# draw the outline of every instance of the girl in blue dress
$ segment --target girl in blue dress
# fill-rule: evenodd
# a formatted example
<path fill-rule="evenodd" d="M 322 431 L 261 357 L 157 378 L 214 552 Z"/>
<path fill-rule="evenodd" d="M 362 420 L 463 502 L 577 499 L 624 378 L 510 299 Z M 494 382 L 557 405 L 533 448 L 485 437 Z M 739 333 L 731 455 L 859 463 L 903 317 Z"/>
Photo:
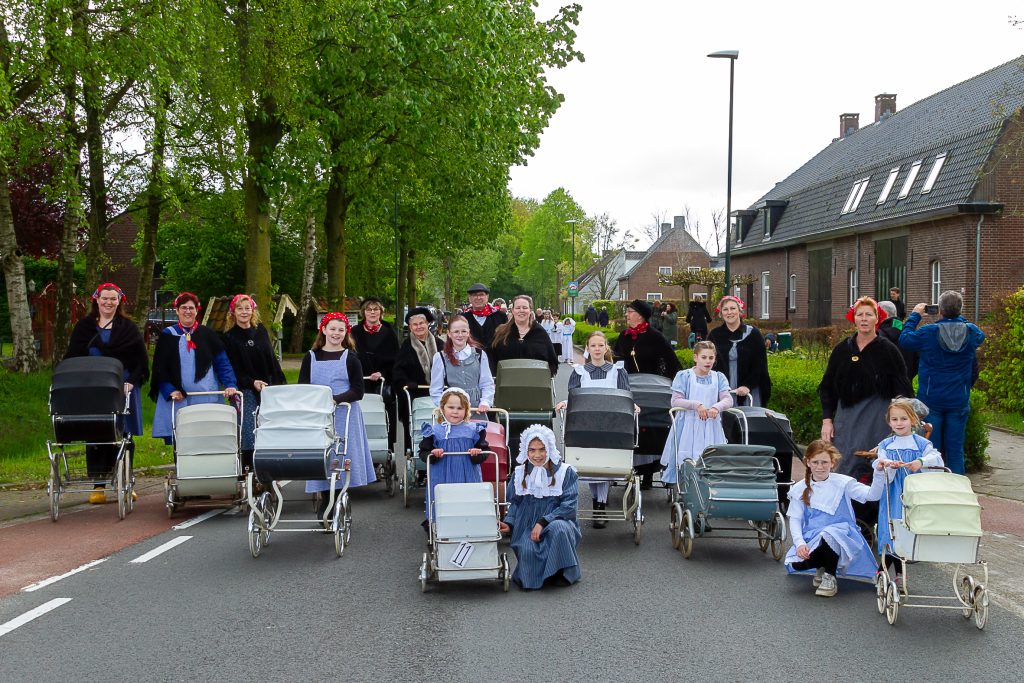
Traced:
<path fill-rule="evenodd" d="M 876 564 L 871 549 L 857 527 L 851 500 L 862 502 L 878 500 L 884 485 L 884 478 L 877 470 L 870 488 L 851 477 L 832 472 L 843 456 L 831 443 L 818 439 L 808 445 L 803 459 L 806 469 L 804 479 L 790 487 L 788 517 L 793 544 L 785 559 L 788 573 L 816 571 L 812 584 L 818 596 L 831 597 L 837 594 L 837 576 L 874 579 Z"/>
<path fill-rule="evenodd" d="M 452 483 L 482 483 L 481 464 L 488 457 L 481 452 L 487 449 L 486 426 L 483 422 L 472 422 L 467 420 L 471 410 L 470 396 L 465 390 L 458 388 L 448 388 L 441 396 L 439 409 L 441 418 L 440 424 L 423 424 L 421 431 L 422 438 L 419 447 L 419 455 L 430 467 L 431 488 L 428 492 L 427 511 L 431 509 L 434 488 L 437 484 Z M 428 518 L 423 521 L 424 528 L 428 530 Z"/>
<path fill-rule="evenodd" d="M 336 403 L 348 403 L 352 407 L 340 405 L 335 408 L 335 430 L 344 440 L 344 457 L 350 460 L 350 488 L 361 487 L 377 480 L 359 402 L 364 394 L 363 372 L 350 331 L 348 319 L 343 313 L 329 312 L 321 321 L 317 337 L 310 352 L 303 358 L 298 379 L 298 384 L 316 384 L 330 387 Z M 306 482 L 305 492 L 321 494 L 330 488 L 329 480 L 311 480 Z M 321 495 L 317 516 L 323 519 L 330 496 Z M 335 485 L 336 489 L 343 488 L 344 482 L 339 478 Z"/>
<path fill-rule="evenodd" d="M 547 427 L 535 423 L 522 432 L 517 467 L 507 488 L 508 511 L 499 526 L 502 532 L 511 535 L 510 543 L 518 563 L 511 579 L 524 590 L 541 589 L 547 580 L 560 585 L 570 585 L 580 580 L 581 574 L 577 550 L 582 535 L 576 517 L 578 493 L 578 483 L 576 471 L 561 460 L 553 432 Z"/>

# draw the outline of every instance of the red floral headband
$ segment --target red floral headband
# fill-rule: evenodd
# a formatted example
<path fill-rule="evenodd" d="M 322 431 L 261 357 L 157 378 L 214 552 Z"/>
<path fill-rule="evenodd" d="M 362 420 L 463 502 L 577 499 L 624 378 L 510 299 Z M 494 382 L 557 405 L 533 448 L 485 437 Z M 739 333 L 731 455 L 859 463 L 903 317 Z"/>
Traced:
<path fill-rule="evenodd" d="M 97 287 L 91 298 L 94 300 L 98 300 L 100 293 L 105 290 L 112 290 L 117 292 L 119 299 L 119 304 L 122 300 L 126 300 L 126 297 L 121 289 L 114 283 L 106 282 Z"/>
<path fill-rule="evenodd" d="M 343 322 L 345 326 L 346 335 L 349 329 L 349 322 L 347 318 L 343 313 L 335 312 L 329 312 L 323 317 L 319 326 L 319 331 L 323 333 L 328 323 L 334 320 L 339 320 Z"/>
<path fill-rule="evenodd" d="M 189 292 L 182 292 L 174 299 L 173 306 L 176 309 L 181 306 L 183 302 L 190 301 L 194 303 L 198 311 L 202 311 L 202 307 L 197 296 Z"/>
<path fill-rule="evenodd" d="M 237 302 L 241 299 L 248 299 L 254 311 L 258 308 L 256 303 L 254 299 L 250 296 L 246 294 L 236 294 L 231 300 L 229 306 L 229 310 L 233 313 L 235 310 Z"/>
<path fill-rule="evenodd" d="M 851 323 L 855 323 L 855 313 L 857 308 L 870 305 L 874 306 L 877 315 L 876 326 L 876 330 L 888 316 L 887 313 L 883 310 L 875 300 L 869 297 L 864 297 L 863 299 L 856 302 L 848 310 L 846 314 L 846 319 Z"/>
<path fill-rule="evenodd" d="M 740 309 L 741 313 L 745 311 L 745 305 L 743 301 L 737 297 L 732 295 L 724 295 L 715 309 L 715 313 L 718 314 L 720 313 L 722 305 L 728 301 L 733 301 L 737 303 Z"/>

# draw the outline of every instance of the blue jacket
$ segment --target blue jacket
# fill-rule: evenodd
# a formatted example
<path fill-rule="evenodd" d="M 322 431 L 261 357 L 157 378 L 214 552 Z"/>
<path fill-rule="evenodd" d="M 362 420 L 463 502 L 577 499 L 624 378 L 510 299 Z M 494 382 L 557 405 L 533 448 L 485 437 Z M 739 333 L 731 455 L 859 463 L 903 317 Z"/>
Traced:
<path fill-rule="evenodd" d="M 921 315 L 913 311 L 905 322 L 899 340 L 900 347 L 919 353 L 918 381 L 919 385 L 917 397 L 930 407 L 941 409 L 963 408 L 969 406 L 969 393 L 974 381 L 975 352 L 985 339 L 984 333 L 975 325 L 966 321 L 963 317 L 944 318 L 916 330 L 921 320 Z"/>

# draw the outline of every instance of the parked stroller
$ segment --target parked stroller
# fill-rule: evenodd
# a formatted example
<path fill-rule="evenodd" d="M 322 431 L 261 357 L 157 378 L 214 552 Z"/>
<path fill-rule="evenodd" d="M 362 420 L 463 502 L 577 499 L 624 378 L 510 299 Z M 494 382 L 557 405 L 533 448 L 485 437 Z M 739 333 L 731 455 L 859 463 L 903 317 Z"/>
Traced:
<path fill-rule="evenodd" d="M 659 375 L 649 374 L 631 374 L 630 383 L 634 403 L 641 408 L 638 424 L 639 430 L 634 451 L 633 462 L 636 472 L 650 479 L 660 468 L 660 459 L 673 422 L 669 414 L 672 393 L 671 381 Z"/>
<path fill-rule="evenodd" d="M 987 622 L 989 602 L 987 562 L 978 559 L 978 550 L 982 535 L 980 506 L 968 477 L 955 474 L 944 468 L 934 468 L 938 471 L 921 472 L 905 477 L 902 494 L 903 516 L 889 518 L 889 530 L 894 546 L 884 546 L 880 559 L 881 569 L 876 578 L 876 598 L 878 611 L 885 614 L 890 625 L 896 623 L 900 608 L 913 607 L 960 609 L 965 620 L 973 616 L 977 629 L 983 629 Z M 909 567 L 914 562 L 957 564 L 953 579 L 954 593 L 953 597 L 910 593 Z M 894 569 L 903 576 L 902 586 L 891 578 L 886 555 L 896 556 L 898 564 Z M 981 570 L 983 578 L 980 582 L 964 566 L 972 565 Z M 891 483 L 887 469 L 886 500 L 891 511 Z M 937 604 L 937 600 L 954 601 L 958 604 Z"/>
<path fill-rule="evenodd" d="M 409 411 L 409 429 L 411 436 L 411 443 L 406 444 L 405 461 L 399 486 L 403 493 L 403 503 L 406 508 L 410 503 L 410 494 L 412 489 L 425 486 L 426 480 L 426 465 L 416 454 L 421 439 L 422 425 L 426 423 L 433 423 L 435 419 L 433 400 L 428 396 L 412 398 L 408 389 L 403 387 L 406 398 L 406 405 Z M 417 389 L 429 389 L 429 386 L 420 385 Z"/>
<path fill-rule="evenodd" d="M 389 438 L 389 416 L 381 393 L 365 393 L 360 403 L 366 434 L 370 448 L 371 456 L 378 478 L 384 483 L 385 489 L 389 496 L 394 496 L 397 488 L 397 472 L 394 455 Z M 382 380 L 378 385 L 383 392 L 384 385 Z"/>
<path fill-rule="evenodd" d="M 763 407 L 749 406 L 736 406 L 722 413 L 723 430 L 729 443 L 740 444 L 770 446 L 775 449 L 775 456 L 780 467 L 778 478 L 778 494 L 781 508 L 784 515 L 788 507 L 788 497 L 789 489 L 792 484 L 792 462 L 794 456 L 800 457 L 801 453 L 793 438 L 791 423 L 786 415 Z"/>
<path fill-rule="evenodd" d="M 118 518 L 122 519 L 133 510 L 134 477 L 130 460 L 134 447 L 131 434 L 125 431 L 124 422 L 129 412 L 129 397 L 125 395 L 122 362 L 109 357 L 84 356 L 65 359 L 54 369 L 49 394 L 49 407 L 55 438 L 47 441 L 50 474 L 48 484 L 50 520 L 56 522 L 59 516 L 60 498 L 64 493 L 90 493 L 98 486 L 110 486 L 116 492 Z M 114 446 L 117 450 L 111 472 L 88 472 L 84 452 L 70 452 L 66 449 L 71 445 L 92 446 Z"/>
<path fill-rule="evenodd" d="M 187 406 L 172 412 L 172 428 L 175 462 L 174 468 L 167 474 L 164 487 L 167 512 L 170 517 L 186 504 L 220 507 L 237 505 L 244 502 L 242 495 L 242 474 L 240 458 L 240 422 L 235 407 L 220 403 L 204 403 Z M 189 395 L 225 395 L 222 391 L 194 392 Z M 239 412 L 244 411 L 243 394 L 236 394 L 239 404 Z"/>
<path fill-rule="evenodd" d="M 486 481 L 479 483 L 437 484 L 432 497 L 428 494 L 427 509 L 429 524 L 429 549 L 423 556 L 419 572 L 421 591 L 425 592 L 429 581 L 449 582 L 471 580 L 500 580 L 503 591 L 508 592 L 511 576 L 507 555 L 498 553 L 500 506 L 494 489 Z M 491 476 L 498 478 L 497 468 L 500 461 L 493 452 L 486 452 L 488 459 L 482 467 L 492 464 Z M 431 490 L 429 457 L 425 469 L 427 491 Z M 459 454 L 447 453 L 446 457 Z"/>
<path fill-rule="evenodd" d="M 508 441 L 513 444 L 517 444 L 523 431 L 532 424 L 539 424 L 553 428 L 554 391 L 549 365 L 544 361 L 529 359 L 507 359 L 498 362 L 494 402 L 496 406 L 508 412 L 509 420 Z"/>
<path fill-rule="evenodd" d="M 348 490 L 350 479 L 350 461 L 345 458 L 345 436 L 348 432 L 348 417 L 346 412 L 345 433 L 337 434 L 335 427 L 335 407 L 351 407 L 346 403 L 335 405 L 331 388 L 326 386 L 297 384 L 265 387 L 261 393 L 261 402 L 256 415 L 255 446 L 252 471 L 246 476 L 245 493 L 250 508 L 247 532 L 251 554 L 257 558 L 273 531 L 326 532 L 333 534 L 336 553 L 340 558 L 351 537 L 352 516 Z M 281 490 L 282 480 L 329 480 L 328 504 L 322 518 L 285 520 L 281 516 L 285 498 Z M 335 483 L 343 479 L 341 489 L 335 489 Z"/>
<path fill-rule="evenodd" d="M 503 409 L 492 408 L 490 412 L 496 415 L 499 421 L 495 422 L 486 421 L 485 436 L 488 446 L 489 455 L 481 467 L 483 481 L 492 484 L 499 503 L 499 509 L 504 510 L 508 505 L 505 499 L 506 491 L 504 483 L 508 478 L 511 466 L 508 438 L 509 413 Z"/>
<path fill-rule="evenodd" d="M 639 481 L 633 470 L 633 453 L 639 428 L 631 391 L 602 388 L 577 388 L 569 391 L 566 413 L 562 422 L 565 461 L 576 469 L 581 483 L 599 482 L 625 486 L 621 511 L 581 509 L 577 513 L 577 519 L 584 520 L 632 522 L 634 543 L 639 546 L 644 519 Z"/>

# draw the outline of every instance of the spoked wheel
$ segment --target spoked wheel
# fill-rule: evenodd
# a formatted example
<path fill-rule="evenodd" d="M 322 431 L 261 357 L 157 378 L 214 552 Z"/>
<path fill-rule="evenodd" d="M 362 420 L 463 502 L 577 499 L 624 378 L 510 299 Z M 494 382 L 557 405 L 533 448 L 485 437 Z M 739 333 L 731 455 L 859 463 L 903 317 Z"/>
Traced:
<path fill-rule="evenodd" d="M 508 592 L 510 587 L 511 575 L 508 559 L 506 554 L 504 552 L 501 557 L 502 571 L 502 586 L 503 592 Z"/>
<path fill-rule="evenodd" d="M 60 471 L 59 466 L 54 461 L 51 465 L 50 479 L 48 483 L 49 501 L 49 510 L 51 521 L 56 522 L 59 516 L 60 482 Z"/>
<path fill-rule="evenodd" d="M 890 582 L 887 588 L 886 593 L 885 613 L 887 620 L 890 625 L 894 625 L 898 618 L 900 602 L 900 593 L 895 582 Z"/>
<path fill-rule="evenodd" d="M 427 583 L 429 576 L 429 557 L 428 553 L 424 553 L 422 559 L 419 576 L 421 591 L 425 593 L 427 590 Z"/>
<path fill-rule="evenodd" d="M 346 545 L 351 543 L 352 523 L 352 514 L 351 501 L 347 492 L 343 496 L 342 512 L 343 516 L 345 541 Z"/>
<path fill-rule="evenodd" d="M 989 599 L 987 589 L 982 585 L 977 585 L 973 594 L 974 612 L 975 625 L 980 630 L 984 629 L 987 622 Z"/>
<path fill-rule="evenodd" d="M 786 529 L 785 520 L 781 513 L 777 511 L 774 516 L 771 526 L 772 537 L 770 541 L 771 552 L 774 560 L 778 561 L 782 559 L 783 555 L 783 545 L 786 535 Z"/>
<path fill-rule="evenodd" d="M 407 458 L 403 468 L 403 479 L 402 483 L 403 499 L 404 506 L 408 508 L 409 506 L 409 491 L 411 483 L 411 479 L 409 471 L 411 466 L 411 463 L 408 457 Z"/>
<path fill-rule="evenodd" d="M 127 513 L 134 512 L 134 507 L 135 497 L 134 493 L 135 479 L 131 463 L 130 450 L 124 457 L 125 482 L 126 488 Z"/>
<path fill-rule="evenodd" d="M 678 550 L 680 545 L 681 527 L 680 523 L 682 516 L 681 506 L 678 504 L 674 504 L 670 509 L 670 530 L 672 546 L 674 549 Z"/>
<path fill-rule="evenodd" d="M 127 498 L 131 495 L 126 493 L 126 460 L 123 458 L 116 468 L 115 487 L 117 499 L 118 515 L 119 519 L 123 520 L 129 511 Z"/>
<path fill-rule="evenodd" d="M 887 571 L 883 569 L 876 574 L 875 584 L 876 596 L 876 604 L 879 614 L 885 614 L 886 610 L 887 593 L 889 584 L 889 576 Z"/>
<path fill-rule="evenodd" d="M 758 539 L 757 537 L 758 546 L 761 552 L 767 552 L 770 544 L 770 528 L 767 522 L 755 522 L 754 527 L 758 533 Z"/>
<path fill-rule="evenodd" d="M 332 527 L 335 549 L 337 557 L 342 557 L 346 543 L 345 535 L 346 536 L 345 530 L 336 522 Z"/>
<path fill-rule="evenodd" d="M 257 523 L 255 511 L 250 511 L 247 532 L 250 551 L 254 559 L 258 557 L 263 547 L 264 536 L 263 531 Z"/>
<path fill-rule="evenodd" d="M 684 558 L 689 559 L 691 555 L 693 544 L 693 525 L 692 516 L 689 510 L 684 510 L 681 518 L 680 529 L 680 542 L 678 548 Z"/>
<path fill-rule="evenodd" d="M 640 545 L 642 536 L 642 527 L 643 521 L 642 516 L 637 512 L 633 520 L 633 539 L 636 546 Z"/>
<path fill-rule="evenodd" d="M 967 575 L 962 577 L 960 582 L 957 586 L 957 592 L 960 599 L 966 606 L 962 607 L 961 614 L 964 619 L 970 619 L 975 612 L 974 604 L 975 590 L 977 586 L 976 580 L 971 576 Z"/>

